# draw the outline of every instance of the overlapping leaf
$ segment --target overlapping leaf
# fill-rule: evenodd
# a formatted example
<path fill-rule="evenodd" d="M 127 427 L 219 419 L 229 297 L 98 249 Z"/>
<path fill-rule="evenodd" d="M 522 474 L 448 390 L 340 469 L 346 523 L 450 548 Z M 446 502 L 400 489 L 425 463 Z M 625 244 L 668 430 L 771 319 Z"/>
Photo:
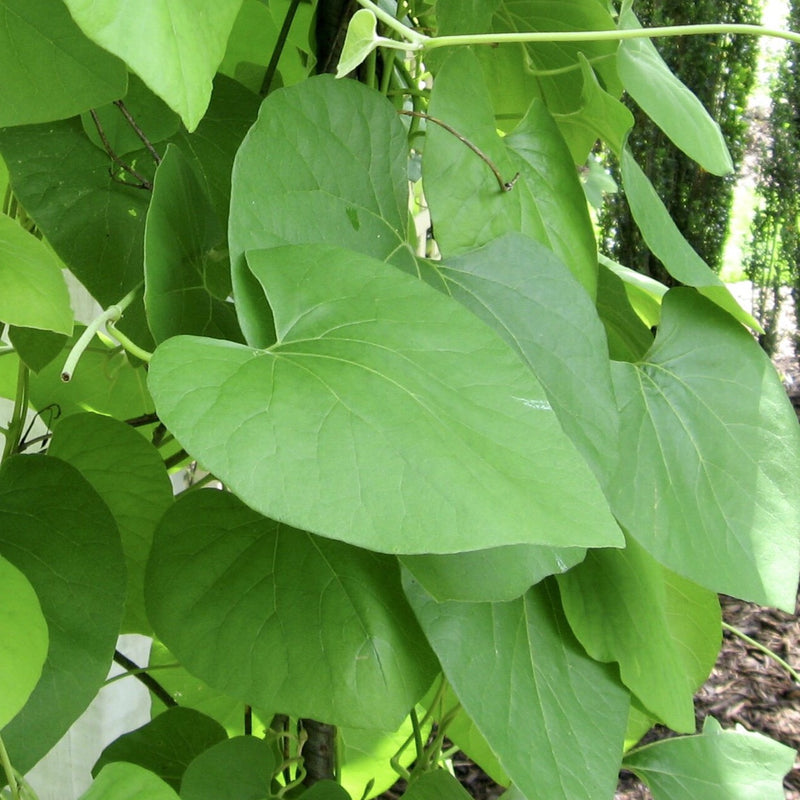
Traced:
<path fill-rule="evenodd" d="M 0 126 L 21 125 L 63 119 L 119 98 L 125 94 L 127 75 L 124 63 L 86 38 L 72 19 L 63 3 L 46 0 L 3 0 L 0 4 L 0 74 L 4 75 L 0 87 Z"/>
<path fill-rule="evenodd" d="M 466 800 L 470 797 L 455 777 L 442 768 L 423 774 L 409 786 L 403 796 L 407 800 Z"/>
<path fill-rule="evenodd" d="M 661 326 L 654 344 L 640 364 L 616 363 L 612 372 L 621 415 L 621 451 L 627 455 L 620 463 L 612 488 L 612 507 L 630 534 L 664 565 L 709 589 L 793 611 L 800 563 L 800 484 L 797 479 L 800 453 L 800 429 L 780 381 L 768 358 L 746 331 L 727 314 L 689 289 L 673 289 L 664 297 Z"/>
<path fill-rule="evenodd" d="M 652 714 L 674 730 L 689 733 L 695 730 L 693 694 L 708 676 L 716 660 L 721 638 L 719 603 L 715 594 L 663 568 L 634 541 L 629 541 L 625 550 L 590 550 L 584 562 L 558 578 L 564 610 L 574 633 L 590 655 L 598 661 L 618 661 L 622 680 Z"/>
<path fill-rule="evenodd" d="M 212 91 L 212 80 L 223 57 L 227 40 L 243 0 L 158 0 L 142 6 L 120 0 L 64 0 L 71 14 L 86 35 L 106 50 L 120 57 L 158 95 L 179 114 L 190 131 L 195 129 L 207 109 Z"/>
<path fill-rule="evenodd" d="M 269 308 L 265 304 L 263 290 L 248 269 L 244 251 L 286 244 L 328 242 L 411 268 L 414 260 L 405 243 L 407 216 L 406 136 L 391 103 L 357 82 L 320 77 L 272 94 L 262 105 L 258 119 L 243 142 L 234 165 L 229 234 L 233 284 L 240 324 L 249 344 L 264 348 L 275 341 Z"/>
<path fill-rule="evenodd" d="M 539 384 L 513 352 L 470 312 L 426 284 L 367 256 L 324 246 L 295 246 L 248 253 L 249 261 L 272 305 L 279 343 L 267 351 L 191 337 L 172 338 L 158 348 L 150 365 L 149 383 L 160 417 L 190 452 L 256 510 L 296 527 L 379 551 L 401 553 L 446 553 L 525 543 L 569 547 L 619 545 L 622 537 L 586 464 L 563 433 Z"/>
<path fill-rule="evenodd" d="M 23 709 L 2 732 L 15 768 L 26 772 L 54 745 L 88 705 L 106 678 L 118 633 L 123 609 L 125 586 L 124 561 L 115 522 L 102 500 L 77 470 L 58 459 L 47 456 L 16 456 L 0 464 L 0 554 L 25 574 L 37 594 L 49 631 L 49 648 L 41 679 Z"/>
<path fill-rule="evenodd" d="M 479 247 L 510 231 L 523 233 L 547 246 L 558 256 L 593 298 L 595 293 L 597 269 L 596 246 L 584 194 L 577 177 L 574 162 L 568 148 L 543 103 L 536 101 L 530 106 L 520 124 L 505 139 L 498 136 L 488 92 L 479 61 L 470 51 L 460 50 L 450 56 L 437 76 L 430 103 L 430 115 L 446 123 L 489 158 L 507 183 L 519 172 L 519 178 L 510 191 L 502 191 L 487 162 L 449 131 L 429 121 L 426 130 L 426 142 L 423 158 L 423 177 L 436 240 L 446 258 L 455 256 Z"/>
<path fill-rule="evenodd" d="M 60 422 L 55 431 L 48 452 L 75 466 L 103 499 L 113 514 L 119 528 L 127 564 L 128 580 L 125 617 L 123 630 L 150 633 L 151 629 L 145 615 L 143 591 L 144 569 L 156 524 L 172 501 L 172 487 L 162 459 L 157 450 L 133 428 L 113 418 L 98 414 L 75 414 Z"/>
<path fill-rule="evenodd" d="M 138 765 L 124 762 L 119 762 L 106 765 L 89 789 L 81 796 L 80 800 L 180 800 L 175 791 L 155 774 Z"/>
<path fill-rule="evenodd" d="M 227 492 L 194 492 L 179 500 L 165 516 L 157 532 L 148 569 L 146 589 L 149 615 L 157 632 L 186 667 L 213 686 L 257 707 L 276 708 L 292 715 L 326 720 L 333 724 L 394 730 L 424 693 L 434 678 L 437 666 L 403 596 L 396 562 L 391 558 L 315 537 L 259 516 Z"/>
<path fill-rule="evenodd" d="M 545 581 L 514 602 L 489 604 L 436 603 L 412 580 L 404 580 L 405 589 L 429 641 L 438 655 L 446 675 L 463 706 L 496 754 L 508 775 L 527 797 L 546 797 L 550 800 L 582 800 L 611 796 L 616 782 L 628 708 L 628 696 L 608 666 L 589 659 L 572 635 L 561 611 L 555 586 Z"/>

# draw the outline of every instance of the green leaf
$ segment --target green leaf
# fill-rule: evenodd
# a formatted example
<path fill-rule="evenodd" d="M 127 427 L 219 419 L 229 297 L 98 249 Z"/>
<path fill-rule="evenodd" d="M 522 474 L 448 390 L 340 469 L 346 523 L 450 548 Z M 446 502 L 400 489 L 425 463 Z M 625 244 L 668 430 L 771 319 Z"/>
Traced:
<path fill-rule="evenodd" d="M 649 38 L 621 40 L 617 54 L 617 70 L 627 92 L 678 148 L 712 174 L 725 175 L 733 171 L 733 163 L 719 125 L 711 117 L 694 94 L 675 76 L 663 60 Z M 641 27 L 629 4 L 620 12 L 619 25 L 620 29 L 632 29 Z"/>
<path fill-rule="evenodd" d="M 227 40 L 243 0 L 160 0 L 145 5 L 130 5 L 123 0 L 64 0 L 72 16 L 87 36 L 102 47 L 120 57 L 159 96 L 180 115 L 187 129 L 194 130 L 207 109 L 212 90 L 212 80 L 223 57 Z"/>
<path fill-rule="evenodd" d="M 58 261 L 44 243 L 23 229 L 15 220 L 0 214 L 0 282 L 4 288 L 0 296 L 0 321 L 18 326 L 49 330 L 65 334 L 72 333 L 72 314 L 68 290 Z"/>
<path fill-rule="evenodd" d="M 543 103 L 535 101 L 512 133 L 502 139 L 498 134 L 480 64 L 472 52 L 462 48 L 450 56 L 437 76 L 430 103 L 430 115 L 446 123 L 492 160 L 504 181 L 511 181 L 517 172 L 520 176 L 510 191 L 502 191 L 488 164 L 453 133 L 429 121 L 426 127 L 426 142 L 423 157 L 423 177 L 436 240 L 446 258 L 477 248 L 506 233 L 516 230 L 546 245 L 560 258 L 591 296 L 595 295 L 597 267 L 596 245 L 585 199 L 570 152 Z"/>
<path fill-rule="evenodd" d="M 210 490 L 190 493 L 179 499 L 162 520 L 155 537 L 146 579 L 148 610 L 157 633 L 189 670 L 211 685 L 256 707 L 277 707 L 289 715 L 326 720 L 332 724 L 392 730 L 401 724 L 411 706 L 423 695 L 435 676 L 437 666 L 402 594 L 395 560 L 285 527 L 248 509 L 234 495 Z"/>
<path fill-rule="evenodd" d="M 152 197 L 147 214 L 144 245 L 145 291 L 144 299 L 150 331 L 157 342 L 182 333 L 234 340 L 241 340 L 233 305 L 225 300 L 230 292 L 229 266 L 225 244 L 225 235 L 212 204 L 202 187 L 189 160 L 173 145 L 169 145 L 155 177 Z"/>
<path fill-rule="evenodd" d="M 436 603 L 406 574 L 403 585 L 429 641 L 438 655 L 446 675 L 463 706 L 498 757 L 504 770 L 525 795 L 553 800 L 585 800 L 612 795 L 617 778 L 628 711 L 628 695 L 615 678 L 612 669 L 589 658 L 572 635 L 559 605 L 556 587 L 545 581 L 517 600 L 500 604 Z"/>
<path fill-rule="evenodd" d="M 149 383 L 161 419 L 188 450 L 254 509 L 299 528 L 386 553 L 447 553 L 521 543 L 571 547 L 617 545 L 622 537 L 590 472 L 560 428 L 540 386 L 509 348 L 472 314 L 426 284 L 367 256 L 322 246 L 296 246 L 249 253 L 249 260 L 273 307 L 279 343 L 267 351 L 191 337 L 177 337 L 161 344 L 150 363 Z"/>
<path fill-rule="evenodd" d="M 637 361 L 642 358 L 653 343 L 653 335 L 650 329 L 636 312 L 629 297 L 627 283 L 601 261 L 598 276 L 597 311 L 604 327 L 611 358 L 618 361 Z"/>
<path fill-rule="evenodd" d="M 120 762 L 106 765 L 88 790 L 78 800 L 181 800 L 172 788 L 149 770 L 135 764 Z"/>
<path fill-rule="evenodd" d="M 592 657 L 599 661 L 615 661 L 619 664 L 621 679 L 651 713 L 673 730 L 689 733 L 695 730 L 693 694 L 706 679 L 715 663 L 721 641 L 720 610 L 717 595 L 665 569 L 634 541 L 630 540 L 624 550 L 590 550 L 584 562 L 558 578 L 564 611 L 577 638 Z"/>
<path fill-rule="evenodd" d="M 549 575 L 565 571 L 582 560 L 586 552 L 584 548 L 554 548 L 526 545 L 510 545 L 510 546 L 443 555 L 406 555 L 401 557 L 401 562 L 430 595 L 438 602 L 453 600 L 465 602 L 505 602 L 521 596 L 533 585 Z"/>
<path fill-rule="evenodd" d="M 351 800 L 350 796 L 344 788 L 333 781 L 329 780 L 324 780 L 316 783 L 302 794 L 303 800 Z"/>
<path fill-rule="evenodd" d="M 49 631 L 49 648 L 42 676 L 26 705 L 2 733 L 15 768 L 25 773 L 54 745 L 89 704 L 106 678 L 117 638 L 123 608 L 125 585 L 124 561 L 114 520 L 102 500 L 75 468 L 51 456 L 15 456 L 0 464 L 0 554 L 24 573 L 37 594 Z"/>
<path fill-rule="evenodd" d="M 354 81 L 337 81 L 330 76 L 320 76 L 290 89 L 273 92 L 262 105 L 258 119 L 246 137 L 234 163 L 229 234 L 233 284 L 239 320 L 248 344 L 266 348 L 276 340 L 263 290 L 246 265 L 245 251 L 285 244 L 330 243 L 402 265 L 413 264 L 413 256 L 405 242 L 407 219 L 407 136 L 392 105 L 379 94 Z"/>
<path fill-rule="evenodd" d="M 271 746 L 264 740 L 250 736 L 243 736 L 221 741 L 198 755 L 189 765 L 183 776 L 180 788 L 181 800 L 219 800 L 228 796 L 240 800 L 262 800 L 271 796 L 271 779 L 276 766 Z"/>
<path fill-rule="evenodd" d="M 59 356 L 68 340 L 65 335 L 51 331 L 31 328 L 9 326 L 8 331 L 8 337 L 17 354 L 34 373 L 38 373 Z"/>
<path fill-rule="evenodd" d="M 651 328 L 656 326 L 660 323 L 661 313 L 661 303 L 669 287 L 650 277 L 619 264 L 600 254 L 599 259 L 601 269 L 606 269 L 621 280 L 624 285 L 624 289 L 631 306 L 642 321 Z"/>
<path fill-rule="evenodd" d="M 144 571 L 156 523 L 172 502 L 172 487 L 160 453 L 133 428 L 113 418 L 97 414 L 76 414 L 60 422 L 53 435 L 48 452 L 76 467 L 104 500 L 117 521 L 127 564 L 128 578 L 126 609 L 123 632 L 135 631 L 147 634 L 152 631 L 145 615 L 143 589 Z"/>
<path fill-rule="evenodd" d="M 800 558 L 797 532 L 800 528 L 800 462 L 800 429 L 784 389 L 770 361 L 748 332 L 725 313 L 690 289 L 673 289 L 665 295 L 657 339 L 640 364 L 614 363 L 612 372 L 621 415 L 621 452 L 630 455 L 621 460 L 610 494 L 613 510 L 629 533 L 665 566 L 711 590 L 793 611 Z"/>
<path fill-rule="evenodd" d="M 35 591 L 23 573 L 7 560 L 0 556 L 0 601 L 3 611 L 0 621 L 0 640 L 3 644 L 0 650 L 0 731 L 13 719 L 24 706 L 39 681 L 48 650 L 48 627 Z"/>
<path fill-rule="evenodd" d="M 702 735 L 666 739 L 640 748 L 626 756 L 624 765 L 645 780 L 653 793 L 654 800 L 718 800 L 723 797 L 727 800 L 783 800 L 785 795 L 782 783 L 783 776 L 792 768 L 796 754 L 793 749 L 764 736 L 741 729 L 723 730 L 712 717 L 707 716 Z"/>
<path fill-rule="evenodd" d="M 520 355 L 543 386 L 561 426 L 592 468 L 601 485 L 607 481 L 616 466 L 619 429 L 617 409 L 612 387 L 605 333 L 592 300 L 562 262 L 545 247 L 524 236 L 509 234 L 476 251 L 445 260 L 439 267 L 451 294 L 495 330 Z M 590 395 L 593 399 L 589 407 L 585 401 Z"/>
<path fill-rule="evenodd" d="M 358 67 L 380 43 L 380 38 L 377 34 L 377 20 L 373 12 L 365 8 L 357 10 L 350 20 L 336 73 L 337 78 L 343 77 Z"/>
<path fill-rule="evenodd" d="M 62 3 L 49 0 L 3 0 L 0 4 L 0 74 L 4 75 L 0 88 L 0 127 L 42 122 L 67 118 L 93 107 L 104 104 L 125 95 L 127 72 L 122 62 L 88 40 L 81 32 Z"/>
<path fill-rule="evenodd" d="M 156 716 L 147 724 L 119 737 L 105 748 L 92 769 L 92 775 L 96 777 L 107 764 L 121 762 L 136 764 L 152 772 L 177 791 L 181 785 L 181 780 L 187 767 L 201 754 L 214 745 L 226 739 L 226 732 L 218 722 L 192 709 L 177 706 L 171 708 Z"/>
<path fill-rule="evenodd" d="M 704 262 L 679 231 L 649 180 L 634 159 L 629 149 L 624 148 L 621 159 L 622 181 L 632 215 L 647 245 L 656 257 L 660 259 L 671 275 L 685 285 L 696 287 L 700 293 L 724 309 L 736 319 L 755 330 L 761 330 L 760 326 L 748 312 L 744 311 L 721 280 Z"/>
<path fill-rule="evenodd" d="M 434 771 L 425 773 L 411 783 L 403 795 L 404 800 L 467 800 L 471 797 L 462 787 L 456 778 L 444 769 L 438 769 Z"/>

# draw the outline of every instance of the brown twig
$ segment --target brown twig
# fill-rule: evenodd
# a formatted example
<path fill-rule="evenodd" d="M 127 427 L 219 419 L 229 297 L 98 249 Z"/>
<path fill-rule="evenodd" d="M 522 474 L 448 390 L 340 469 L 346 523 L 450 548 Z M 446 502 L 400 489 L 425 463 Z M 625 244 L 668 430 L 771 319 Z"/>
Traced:
<path fill-rule="evenodd" d="M 141 188 L 151 191 L 153 187 L 152 182 L 138 172 L 125 162 L 114 152 L 97 115 L 94 109 L 90 109 L 90 113 L 104 148 L 111 160 L 127 173 L 138 180 L 140 184 L 134 184 L 120 179 L 115 176 L 112 169 L 110 172 L 112 179 L 127 186 L 131 186 L 135 188 Z"/>
<path fill-rule="evenodd" d="M 145 146 L 157 165 L 161 164 L 162 158 L 156 150 L 148 138 L 129 111 L 122 100 L 118 100 L 113 103 L 121 112 L 128 123 Z"/>

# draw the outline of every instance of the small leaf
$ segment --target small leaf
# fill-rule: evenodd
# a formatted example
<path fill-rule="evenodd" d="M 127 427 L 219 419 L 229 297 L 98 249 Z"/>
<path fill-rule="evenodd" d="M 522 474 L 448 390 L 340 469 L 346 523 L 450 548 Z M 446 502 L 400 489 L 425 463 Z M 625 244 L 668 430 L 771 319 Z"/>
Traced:
<path fill-rule="evenodd" d="M 233 494 L 207 490 L 181 497 L 162 520 L 155 537 L 146 579 L 147 608 L 157 633 L 188 669 L 212 686 L 256 707 L 275 708 L 294 716 L 328 720 L 332 724 L 393 730 L 399 725 L 433 680 L 437 665 L 401 592 L 397 563 L 394 559 L 314 536 L 276 523 L 247 508 Z"/>
<path fill-rule="evenodd" d="M 15 456 L 0 463 L 0 554 L 25 574 L 37 594 L 49 631 L 49 646 L 42 676 L 24 708 L 2 731 L 14 767 L 25 773 L 45 755 L 91 702 L 107 676 L 119 630 L 124 601 L 125 583 L 124 561 L 116 525 L 104 502 L 75 468 L 51 456 Z"/>
<path fill-rule="evenodd" d="M 3 644 L 0 654 L 0 731 L 8 724 L 24 706 L 39 680 L 48 650 L 48 628 L 35 591 L 23 573 L 4 558 L 0 557 L 0 604 L 4 610 L 0 618 L 0 640 Z"/>
<path fill-rule="evenodd" d="M 92 769 L 92 773 L 95 778 L 108 763 L 121 762 L 136 764 L 152 772 L 177 791 L 180 787 L 185 770 L 195 758 L 226 738 L 226 732 L 219 723 L 195 710 L 178 706 L 171 708 L 156 716 L 147 724 L 118 738 L 105 747 Z"/>
<path fill-rule="evenodd" d="M 87 36 L 105 49 L 121 58 L 158 95 L 180 115 L 187 129 L 193 132 L 206 111 L 212 91 L 212 80 L 223 57 L 226 43 L 243 0 L 159 0 L 144 5 L 130 5 L 123 0 L 65 0 L 72 16 Z"/>
<path fill-rule="evenodd" d="M 228 797 L 238 800 L 262 800 L 271 796 L 271 779 L 276 766 L 272 748 L 265 740 L 248 735 L 218 742 L 200 754 L 192 761 L 184 772 L 180 787 L 181 800 L 218 800 Z"/>
<path fill-rule="evenodd" d="M 44 243 L 20 227 L 16 221 L 4 215 L 0 215 L 0 282 L 4 288 L 0 296 L 0 321 L 18 326 L 48 330 L 71 335 L 73 320 L 68 290 L 58 261 Z"/>
<path fill-rule="evenodd" d="M 793 749 L 762 735 L 741 729 L 723 730 L 712 717 L 706 717 L 702 735 L 666 739 L 640 748 L 625 757 L 624 767 L 634 772 L 648 784 L 655 800 L 721 800 L 784 800 L 783 776 L 792 768 L 796 754 Z"/>
<path fill-rule="evenodd" d="M 161 344 L 150 363 L 149 384 L 161 419 L 189 451 L 255 510 L 298 528 L 385 553 L 446 553 L 524 543 L 563 547 L 616 546 L 623 538 L 590 471 L 561 429 L 540 385 L 506 344 L 464 307 L 422 282 L 367 256 L 324 246 L 295 246 L 248 253 L 248 258 L 272 305 L 279 343 L 267 351 L 194 337 L 176 337 Z"/>
<path fill-rule="evenodd" d="M 181 800 L 171 787 L 152 772 L 136 764 L 120 762 L 106 765 L 88 790 L 78 800 Z"/>
<path fill-rule="evenodd" d="M 640 364 L 614 363 L 612 372 L 621 415 L 621 452 L 630 455 L 620 460 L 610 495 L 614 512 L 631 535 L 665 566 L 711 590 L 793 611 L 800 565 L 800 483 L 800 429 L 784 389 L 770 361 L 748 332 L 727 314 L 690 289 L 671 289 L 665 296 L 657 339 Z"/>
<path fill-rule="evenodd" d="M 0 6 L 0 73 L 3 77 L 0 87 L 0 127 L 21 125 L 63 119 L 119 98 L 125 94 L 127 75 L 124 63 L 88 40 L 73 21 L 63 3 L 46 0 L 4 0 Z"/>
<path fill-rule="evenodd" d="M 653 335 L 650 329 L 636 312 L 628 295 L 627 286 L 619 276 L 601 262 L 598 274 L 597 312 L 604 327 L 610 356 L 613 360 L 634 362 L 640 360 L 653 343 Z"/>
<path fill-rule="evenodd" d="M 627 92 L 678 148 L 712 174 L 725 175 L 733 171 L 733 163 L 719 125 L 711 117 L 694 94 L 675 76 L 663 60 L 649 38 L 621 40 L 617 54 L 617 70 Z M 628 5 L 620 14 L 619 25 L 621 29 L 641 28 L 636 16 Z"/>
<path fill-rule="evenodd" d="M 629 149 L 624 148 L 621 158 L 622 178 L 625 192 L 633 217 L 647 245 L 656 257 L 660 259 L 670 274 L 683 284 L 697 288 L 700 293 L 724 309 L 736 319 L 755 330 L 761 330 L 760 326 L 748 312 L 744 311 L 721 280 L 703 261 L 680 232 L 649 180 L 636 162 Z"/>
<path fill-rule="evenodd" d="M 651 713 L 673 730 L 686 733 L 695 731 L 693 694 L 707 678 L 716 660 L 721 640 L 720 609 L 717 595 L 665 569 L 635 542 L 629 540 L 626 548 L 617 550 L 596 549 L 589 552 L 584 562 L 557 578 L 563 605 L 573 631 L 588 653 L 598 661 L 616 661 L 620 666 L 621 679 Z"/>
<path fill-rule="evenodd" d="M 373 12 L 365 8 L 361 8 L 353 15 L 348 25 L 346 36 L 337 68 L 336 77 L 340 78 L 345 76 L 359 66 L 379 44 L 381 38 L 377 36 L 377 20 Z"/>
<path fill-rule="evenodd" d="M 641 320 L 649 327 L 655 327 L 660 323 L 661 313 L 661 304 L 668 287 L 653 278 L 623 266 L 600 254 L 599 259 L 601 267 L 606 269 L 623 282 L 626 295 L 632 307 Z"/>
<path fill-rule="evenodd" d="M 446 676 L 465 709 L 496 754 L 504 770 L 526 796 L 560 800 L 589 800 L 612 795 L 617 778 L 628 711 L 628 694 L 618 682 L 612 669 L 589 658 L 570 632 L 559 603 L 557 589 L 548 580 L 531 589 L 524 597 L 509 603 L 436 603 L 405 573 L 404 588 L 429 641 L 439 657 Z"/>

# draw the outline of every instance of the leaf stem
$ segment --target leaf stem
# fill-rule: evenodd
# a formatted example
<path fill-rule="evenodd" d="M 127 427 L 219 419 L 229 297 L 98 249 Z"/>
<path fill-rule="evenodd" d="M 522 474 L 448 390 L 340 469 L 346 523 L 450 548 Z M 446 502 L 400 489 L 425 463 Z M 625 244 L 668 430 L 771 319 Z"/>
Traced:
<path fill-rule="evenodd" d="M 152 191 L 153 187 L 152 182 L 138 172 L 120 158 L 113 149 L 107 137 L 95 109 L 90 109 L 89 112 L 104 148 L 111 161 L 116 164 L 124 171 L 139 181 L 138 185 L 129 183 L 125 181 L 119 181 L 128 185 Z M 111 169 L 112 179 L 115 177 Z"/>
<path fill-rule="evenodd" d="M 119 651 L 115 650 L 113 658 L 114 662 L 125 668 L 129 674 L 131 674 L 144 685 L 163 703 L 168 707 L 173 707 L 178 705 L 177 701 L 171 696 L 169 692 L 144 669 Z"/>
<path fill-rule="evenodd" d="M 371 0 L 358 0 L 360 5 L 372 11 L 376 18 L 380 20 L 389 28 L 402 36 L 409 44 L 408 49 L 421 49 L 428 42 L 432 41 L 431 37 L 427 36 L 409 28 L 391 14 L 383 10 Z"/>
<path fill-rule="evenodd" d="M 260 92 L 260 96 L 266 96 L 274 78 L 280 58 L 284 49 L 294 18 L 301 0 L 292 0 L 285 16 L 261 85 Z"/>
<path fill-rule="evenodd" d="M 27 416 L 28 404 L 29 369 L 20 358 L 18 368 L 17 382 L 14 405 L 12 416 L 5 433 L 5 443 L 3 451 L 3 461 L 17 451 L 22 440 L 24 423 Z"/>
<path fill-rule="evenodd" d="M 148 151 L 151 155 L 156 165 L 161 164 L 162 158 L 127 108 L 123 100 L 118 100 L 113 103 L 120 111 L 132 129 L 145 146 Z"/>
<path fill-rule="evenodd" d="M 139 675 L 151 673 L 153 671 L 178 668 L 182 666 L 179 662 L 175 662 L 169 664 L 146 666 L 148 667 L 139 667 L 132 669 L 127 669 L 123 672 L 107 679 L 103 685 L 104 687 L 129 677 L 134 677 L 138 678 Z"/>
<path fill-rule="evenodd" d="M 6 776 L 6 780 L 10 789 L 12 800 L 20 800 L 19 785 L 16 778 L 16 774 L 11 763 L 10 759 L 1 736 L 0 738 L 0 763 Z"/>
<path fill-rule="evenodd" d="M 769 657 L 786 670 L 792 678 L 795 683 L 800 684 L 800 674 L 785 660 L 772 650 L 749 636 L 739 629 L 723 621 L 721 627 L 739 638 L 743 641 Z"/>
<path fill-rule="evenodd" d="M 100 329 L 108 324 L 120 319 L 125 309 L 131 304 L 135 297 L 139 287 L 137 286 L 116 304 L 109 307 L 93 320 L 89 324 L 70 351 L 61 373 L 61 380 L 67 383 L 71 380 L 80 357 L 87 348 Z M 140 352 L 147 356 L 144 360 L 149 360 L 149 355 L 133 344 L 125 336 L 126 342 L 121 339 L 118 331 L 115 331 L 114 337 L 127 349 L 126 343 L 133 348 L 132 353 L 140 357 Z"/>
<path fill-rule="evenodd" d="M 121 332 L 115 324 L 115 320 L 107 320 L 106 330 L 119 342 L 128 353 L 145 362 L 149 363 L 152 357 L 152 353 L 143 349 L 134 343 L 131 339 Z"/>

